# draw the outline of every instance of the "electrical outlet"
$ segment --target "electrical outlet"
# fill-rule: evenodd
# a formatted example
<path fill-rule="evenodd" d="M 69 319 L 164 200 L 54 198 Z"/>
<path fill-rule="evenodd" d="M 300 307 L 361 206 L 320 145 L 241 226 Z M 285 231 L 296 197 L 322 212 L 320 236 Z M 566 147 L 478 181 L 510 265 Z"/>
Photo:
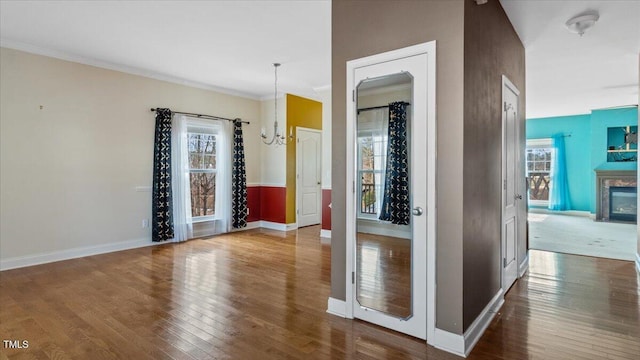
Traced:
<path fill-rule="evenodd" d="M 143 219 L 142 222 L 142 228 L 148 228 L 149 226 L 149 220 L 147 219 Z"/>

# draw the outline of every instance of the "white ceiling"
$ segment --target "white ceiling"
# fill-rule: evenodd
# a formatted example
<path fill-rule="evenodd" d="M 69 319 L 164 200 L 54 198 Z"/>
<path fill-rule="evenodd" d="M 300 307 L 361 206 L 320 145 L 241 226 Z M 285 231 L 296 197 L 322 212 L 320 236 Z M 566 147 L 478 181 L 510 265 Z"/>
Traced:
<path fill-rule="evenodd" d="M 638 104 L 638 73 L 640 49 L 640 1 L 634 0 L 619 1 L 541 0 L 499 0 L 526 48 L 526 117 L 531 118 L 589 113 L 593 109 Z M 600 16 L 599 21 L 581 37 L 568 31 L 564 25 L 567 20 L 586 11 L 597 11 Z"/>
<path fill-rule="evenodd" d="M 3 46 L 26 50 L 116 69 L 208 88 L 223 89 L 228 92 L 255 98 L 273 97 L 274 85 L 273 62 L 279 62 L 283 64 L 278 70 L 279 90 L 306 96 L 313 96 L 316 88 L 330 85 L 331 30 L 330 15 L 330 1 L 253 1 L 0 1 L 0 37 Z"/>
<path fill-rule="evenodd" d="M 280 62 L 284 65 L 278 69 L 280 91 L 317 98 L 317 90 L 326 89 L 330 83 L 331 43 L 330 0 L 240 1 L 0 1 L 0 45 L 95 65 L 232 93 L 254 98 L 269 98 L 273 96 L 273 62 Z M 527 84 L 527 118 L 585 113 L 593 109 L 638 103 L 638 56 L 640 52 L 640 0 L 613 1 L 546 0 L 500 0 L 526 48 Z M 601 14 L 598 23 L 582 37 L 568 32 L 564 27 L 565 20 L 587 10 L 596 10 Z"/>

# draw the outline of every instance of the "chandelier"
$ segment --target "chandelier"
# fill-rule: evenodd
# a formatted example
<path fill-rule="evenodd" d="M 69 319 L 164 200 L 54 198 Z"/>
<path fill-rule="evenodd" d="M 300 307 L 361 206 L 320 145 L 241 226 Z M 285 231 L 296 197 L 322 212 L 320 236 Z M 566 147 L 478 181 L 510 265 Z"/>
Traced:
<path fill-rule="evenodd" d="M 263 126 L 261 133 L 261 137 L 263 142 L 267 145 L 285 145 L 293 139 L 292 128 L 287 138 L 286 132 L 280 133 L 278 126 L 278 122 L 277 91 L 277 69 L 282 64 L 278 63 L 274 63 L 275 82 L 274 103 L 274 113 L 275 111 L 274 120 L 274 126 L 273 124 L 274 131 L 272 136 L 269 141 Z"/>

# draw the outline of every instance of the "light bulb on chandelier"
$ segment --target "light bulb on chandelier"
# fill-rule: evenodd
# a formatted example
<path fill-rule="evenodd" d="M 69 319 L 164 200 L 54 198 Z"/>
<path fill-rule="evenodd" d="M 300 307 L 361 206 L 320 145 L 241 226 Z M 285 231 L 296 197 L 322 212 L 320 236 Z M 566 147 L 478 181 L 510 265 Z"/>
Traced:
<path fill-rule="evenodd" d="M 274 63 L 275 84 L 274 101 L 274 123 L 273 127 L 274 129 L 273 134 L 270 140 L 266 140 L 268 139 L 264 128 L 262 128 L 261 133 L 261 137 L 263 142 L 267 145 L 285 145 L 290 142 L 293 138 L 292 128 L 290 129 L 289 136 L 286 136 L 286 130 L 281 134 L 278 127 L 278 117 L 277 96 L 278 92 L 277 83 L 277 69 L 282 64 L 278 63 Z"/>

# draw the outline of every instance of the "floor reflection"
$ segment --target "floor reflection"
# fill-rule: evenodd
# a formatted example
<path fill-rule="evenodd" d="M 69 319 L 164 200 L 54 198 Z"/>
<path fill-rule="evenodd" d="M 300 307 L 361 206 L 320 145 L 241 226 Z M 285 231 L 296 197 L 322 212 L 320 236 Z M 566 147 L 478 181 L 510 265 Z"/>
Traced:
<path fill-rule="evenodd" d="M 358 302 L 363 306 L 393 315 L 400 318 L 405 318 L 411 315 L 411 240 L 365 233 L 357 233 L 357 240 L 356 289 Z"/>
<path fill-rule="evenodd" d="M 148 359 L 406 359 L 454 360 L 458 357 L 426 345 L 423 341 L 358 320 L 349 320 L 326 313 L 328 298 L 331 294 L 330 273 L 331 249 L 319 239 L 319 226 L 284 233 L 257 229 L 205 239 L 130 250 L 2 272 L 0 278 L 0 334 L 8 338 L 29 339 L 29 349 L 2 349 L 1 358 L 48 358 L 50 353 L 57 358 L 89 359 L 98 358 Z M 515 283 L 506 296 L 507 300 L 467 359 L 636 359 L 640 351 L 639 280 L 634 264 L 630 262 L 530 251 L 530 272 Z M 383 267 L 408 257 L 408 250 L 379 241 L 362 242 L 362 246 L 371 250 L 363 258 L 362 269 L 374 269 L 370 276 L 384 274 Z M 385 278 L 383 287 L 385 291 L 401 281 Z M 333 239 L 331 247 L 344 247 L 344 239 Z"/>

